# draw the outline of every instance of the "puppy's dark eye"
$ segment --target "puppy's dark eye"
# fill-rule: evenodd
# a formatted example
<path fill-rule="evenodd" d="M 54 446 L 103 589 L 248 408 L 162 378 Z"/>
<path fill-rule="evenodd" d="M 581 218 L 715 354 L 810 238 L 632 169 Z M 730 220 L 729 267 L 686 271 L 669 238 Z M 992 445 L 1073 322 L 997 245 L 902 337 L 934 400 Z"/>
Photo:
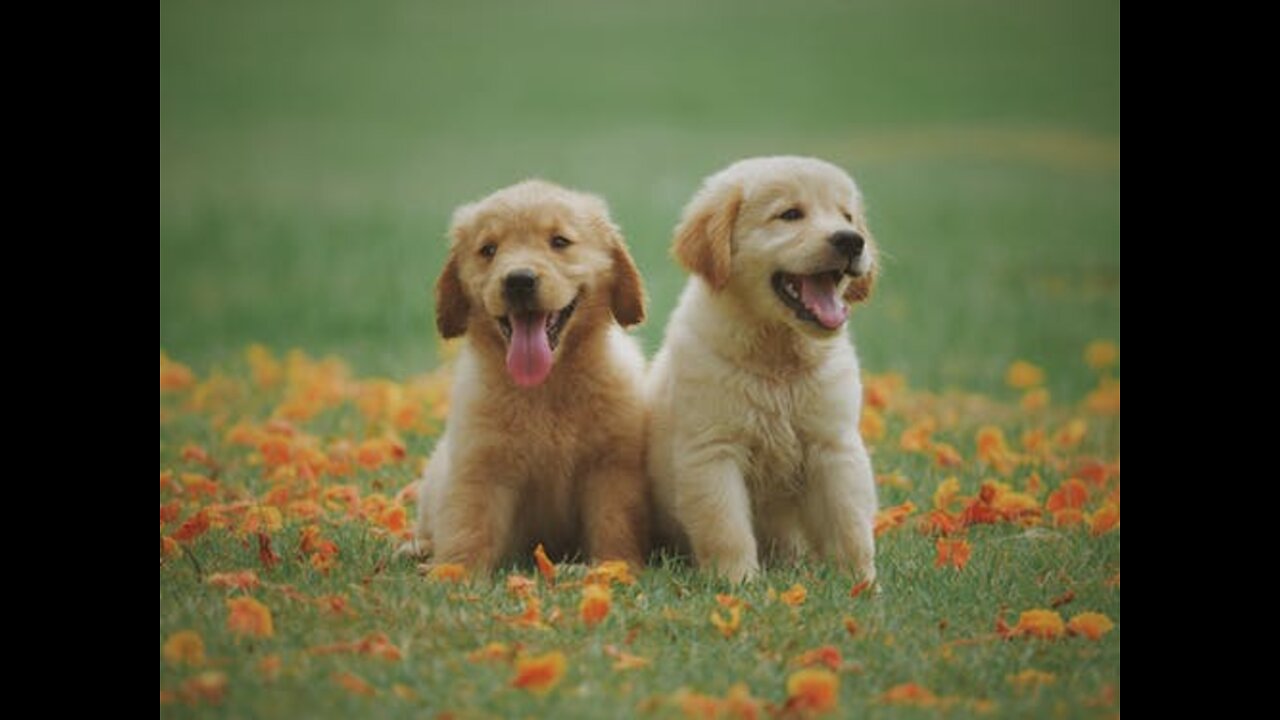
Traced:
<path fill-rule="evenodd" d="M 847 211 L 843 211 L 842 214 L 846 221 L 852 223 L 852 214 Z"/>
<path fill-rule="evenodd" d="M 803 209 L 797 206 L 789 208 L 777 216 L 777 218 L 788 222 L 797 221 L 803 219 L 805 216 Z"/>
<path fill-rule="evenodd" d="M 569 239 L 561 235 L 556 235 L 551 238 L 550 243 L 551 247 L 558 250 L 569 247 L 572 243 Z"/>
<path fill-rule="evenodd" d="M 492 243 L 487 243 L 481 247 L 479 253 L 482 257 L 491 258 L 495 256 L 498 248 L 496 244 Z"/>

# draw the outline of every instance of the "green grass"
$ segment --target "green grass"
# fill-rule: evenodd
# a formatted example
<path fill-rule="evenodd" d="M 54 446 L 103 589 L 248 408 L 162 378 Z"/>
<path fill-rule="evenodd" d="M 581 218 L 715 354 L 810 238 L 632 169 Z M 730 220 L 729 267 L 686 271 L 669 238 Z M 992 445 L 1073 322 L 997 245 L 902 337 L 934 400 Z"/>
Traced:
<path fill-rule="evenodd" d="M 852 322 L 860 355 L 870 372 L 901 371 L 917 388 L 974 390 L 1011 403 L 1001 377 L 1010 360 L 1023 357 L 1045 367 L 1056 406 L 1051 422 L 1017 414 L 997 416 L 1011 437 L 1043 421 L 1052 429 L 1096 380 L 1079 358 L 1085 342 L 1120 335 L 1120 8 L 1115 2 L 894 0 L 844 2 L 388 2 L 167 0 L 160 5 L 160 345 L 201 373 L 236 366 L 247 343 L 345 357 L 361 376 L 409 377 L 437 365 L 429 292 L 445 253 L 444 230 L 452 207 L 534 174 L 606 196 L 631 245 L 651 296 L 650 319 L 638 334 L 655 351 L 684 277 L 668 257 L 671 227 L 703 176 L 742 156 L 777 153 L 815 154 L 848 168 L 861 184 L 886 262 L 876 295 Z M 1119 588 L 1103 584 L 1119 567 L 1119 533 L 1031 532 L 1004 526 L 972 530 L 973 561 L 961 574 L 934 569 L 932 542 L 908 529 L 891 532 L 879 547 L 884 593 L 872 600 L 848 600 L 848 583 L 820 565 L 780 569 L 739 594 L 752 603 L 739 635 L 725 641 L 707 623 L 714 587 L 684 566 L 646 571 L 637 588 L 618 592 L 612 617 L 590 632 L 573 622 L 576 594 L 550 595 L 567 620 L 544 633 L 511 629 L 492 618 L 517 609 L 498 584 L 461 590 L 420 582 L 409 564 L 380 565 L 391 545 L 363 521 L 325 524 L 344 554 L 336 571 L 323 577 L 294 556 L 299 525 L 290 522 L 274 541 L 285 562 L 262 577 L 312 594 L 347 593 L 359 617 L 333 621 L 270 590 L 257 593 L 276 615 L 276 637 L 254 643 L 226 633 L 223 592 L 201 584 L 195 564 L 184 556 L 161 564 L 160 642 L 181 628 L 196 628 L 230 682 L 221 708 L 162 705 L 162 716 L 259 717 L 423 716 L 446 710 L 474 715 L 570 717 L 631 714 L 643 700 L 685 687 L 718 695 L 740 680 L 760 696 L 780 703 L 791 656 L 823 643 L 835 643 L 862 671 L 842 673 L 841 712 L 854 716 L 912 714 L 875 702 L 887 686 L 914 680 L 941 694 L 993 699 L 1001 714 L 1091 716 L 1119 710 L 1083 702 L 1119 678 L 1119 630 L 1099 642 L 982 642 L 940 655 L 943 642 L 989 633 L 998 611 L 1041 607 L 1070 587 L 1077 597 L 1063 612 L 1098 609 L 1119 623 Z M 261 470 L 224 445 L 217 417 L 162 395 L 161 469 L 196 470 L 178 458 L 183 444 L 197 442 L 226 462 L 219 476 L 224 502 L 267 489 Z M 571 661 L 564 683 L 543 699 L 508 689 L 509 666 L 469 664 L 464 655 L 487 640 L 522 641 L 532 650 L 564 649 Z M 882 488 L 882 505 L 911 499 L 923 508 L 944 473 L 892 442 L 907 416 L 891 415 L 889 440 L 876 450 L 876 471 L 902 471 L 916 489 Z M 204 572 L 257 566 L 256 547 L 217 529 L 189 548 Z M 305 647 L 384 631 L 407 655 L 400 663 L 305 654 Z M 969 493 L 988 472 L 973 462 L 972 429 L 983 419 L 963 416 L 942 434 L 970 460 L 959 473 Z M 637 629 L 630 651 L 655 660 L 645 671 L 614 674 L 600 655 L 602 643 L 620 643 Z M 325 440 L 369 433 L 351 411 L 338 411 L 306 426 Z M 412 462 L 356 477 L 361 493 L 392 492 L 412 478 Z M 1118 423 L 1094 420 L 1082 453 L 1118 458 Z M 1004 677 L 1029 666 L 1056 673 L 1059 681 L 1036 694 L 1018 695 Z M 328 680 L 337 668 L 357 672 L 381 690 L 373 700 L 348 696 Z M 811 598 L 799 612 L 765 601 L 766 587 L 782 588 L 804 582 Z M 226 421 L 267 416 L 274 400 L 252 394 L 230 405 Z M 260 680 L 253 663 L 267 652 L 282 654 L 286 671 L 274 685 Z M 173 690 L 194 671 L 160 661 L 160 687 Z M 416 689 L 419 701 L 396 701 L 387 688 L 398 681 Z M 409 436 L 410 456 L 428 455 L 432 436 Z M 858 639 L 843 634 L 846 613 L 864 626 Z M 1044 476 L 1051 488 L 1065 476 L 1055 469 Z"/>

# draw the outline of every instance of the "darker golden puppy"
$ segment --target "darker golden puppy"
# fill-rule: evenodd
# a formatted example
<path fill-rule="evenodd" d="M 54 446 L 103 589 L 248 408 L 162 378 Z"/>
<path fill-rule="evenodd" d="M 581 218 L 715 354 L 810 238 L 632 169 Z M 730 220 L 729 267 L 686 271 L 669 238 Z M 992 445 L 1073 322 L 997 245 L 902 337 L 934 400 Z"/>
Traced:
<path fill-rule="evenodd" d="M 456 210 L 452 224 L 450 255 L 436 287 L 437 325 L 444 338 L 467 336 L 457 362 L 447 429 L 431 458 L 421 486 L 416 547 L 441 563 L 460 563 L 480 572 L 527 553 L 539 542 L 561 557 L 582 553 L 593 560 L 620 559 L 639 565 L 647 549 L 649 510 L 643 463 L 642 353 L 622 328 L 643 320 L 645 301 L 640 277 L 602 199 L 539 181 L 526 181 Z"/>

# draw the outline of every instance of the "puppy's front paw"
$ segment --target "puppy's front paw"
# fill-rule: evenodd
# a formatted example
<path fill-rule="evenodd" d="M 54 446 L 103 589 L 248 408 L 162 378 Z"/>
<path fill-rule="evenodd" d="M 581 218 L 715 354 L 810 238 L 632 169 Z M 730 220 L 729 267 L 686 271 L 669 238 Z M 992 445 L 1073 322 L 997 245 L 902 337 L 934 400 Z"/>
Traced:
<path fill-rule="evenodd" d="M 748 555 L 743 557 L 715 559 L 703 564 L 713 568 L 716 575 L 735 584 L 741 584 L 755 579 L 759 573 L 759 567 L 757 559 Z"/>
<path fill-rule="evenodd" d="M 412 538 L 399 546 L 395 551 L 393 555 L 394 558 L 408 558 L 416 560 L 426 559 L 431 553 L 431 544 L 430 540 L 422 538 Z"/>

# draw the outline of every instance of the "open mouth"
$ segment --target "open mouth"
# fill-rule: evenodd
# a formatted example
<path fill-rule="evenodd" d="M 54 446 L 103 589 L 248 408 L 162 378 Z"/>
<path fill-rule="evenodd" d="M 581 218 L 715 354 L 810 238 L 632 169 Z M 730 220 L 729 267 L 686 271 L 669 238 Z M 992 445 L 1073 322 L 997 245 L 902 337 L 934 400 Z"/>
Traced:
<path fill-rule="evenodd" d="M 775 293 L 787 307 L 793 311 L 798 319 L 812 323 L 826 330 L 835 330 L 841 327 L 848 317 L 849 309 L 839 292 L 839 282 L 845 273 L 841 270 L 831 270 L 807 275 L 794 274 L 778 271 L 772 277 L 772 285 Z"/>
<path fill-rule="evenodd" d="M 578 304 L 579 298 L 575 297 L 567 306 L 556 312 L 515 312 L 497 318 L 498 325 L 507 343 L 507 369 L 513 380 L 520 386 L 529 387 L 541 384 L 550 373 L 552 362 L 552 353 L 558 345 L 563 331 Z"/>

